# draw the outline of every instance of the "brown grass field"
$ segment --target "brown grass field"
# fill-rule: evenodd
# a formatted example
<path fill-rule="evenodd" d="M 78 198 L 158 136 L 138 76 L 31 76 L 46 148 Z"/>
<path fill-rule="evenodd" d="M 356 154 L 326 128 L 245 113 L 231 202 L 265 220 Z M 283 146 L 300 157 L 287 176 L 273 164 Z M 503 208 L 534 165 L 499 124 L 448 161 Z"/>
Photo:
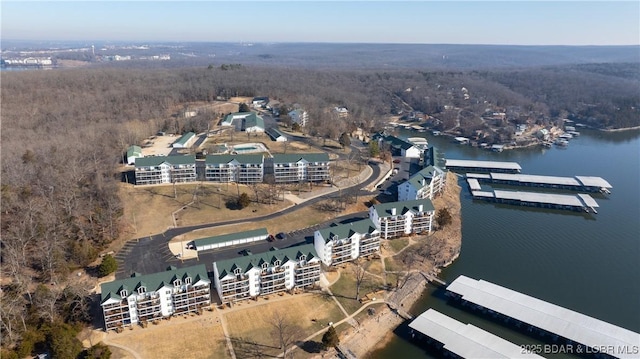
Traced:
<path fill-rule="evenodd" d="M 277 339 L 273 335 L 272 321 L 276 312 L 282 315 L 296 328 L 295 340 L 302 340 L 314 333 L 327 327 L 329 322 L 336 322 L 344 318 L 344 316 L 333 299 L 319 294 L 315 295 L 295 296 L 288 300 L 281 300 L 259 305 L 251 305 L 246 309 L 229 312 L 224 314 L 229 330 L 229 337 L 242 339 L 260 344 L 266 355 L 277 355 L 281 353 Z M 303 351 L 296 351 L 296 358 L 299 353 L 303 353 Z M 279 296 L 272 296 L 273 299 Z"/>
<path fill-rule="evenodd" d="M 217 314 L 206 311 L 202 316 L 184 318 L 178 317 L 174 318 L 169 321 L 162 321 L 157 325 L 150 325 L 146 328 L 136 327 L 132 330 L 126 330 L 119 334 L 111 332 L 108 339 L 109 342 L 125 346 L 138 354 L 141 358 L 230 358 L 227 352 L 222 326 L 217 321 Z"/>

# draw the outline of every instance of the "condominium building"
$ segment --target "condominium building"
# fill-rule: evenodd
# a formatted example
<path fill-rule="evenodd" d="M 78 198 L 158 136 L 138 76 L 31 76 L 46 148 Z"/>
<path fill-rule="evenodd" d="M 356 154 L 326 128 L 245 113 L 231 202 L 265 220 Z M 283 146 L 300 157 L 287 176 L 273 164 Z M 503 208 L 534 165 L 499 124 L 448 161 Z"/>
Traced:
<path fill-rule="evenodd" d="M 240 257 L 228 260 L 213 262 L 214 278 L 214 284 L 222 303 L 229 303 L 299 288 L 314 286 L 320 279 L 320 262 L 313 245 L 309 244 Z"/>
<path fill-rule="evenodd" d="M 290 116 L 292 123 L 297 123 L 301 127 L 305 127 L 307 123 L 308 119 L 308 113 L 305 111 L 301 109 L 296 109 L 291 111 L 287 114 Z"/>
<path fill-rule="evenodd" d="M 136 323 L 150 322 L 170 316 L 192 312 L 198 312 L 204 308 L 210 306 L 210 283 L 205 264 L 179 269 L 170 266 L 167 271 L 146 275 L 135 274 L 129 278 L 101 284 L 101 304 L 106 331 L 130 326 Z"/>
<path fill-rule="evenodd" d="M 273 157 L 266 160 L 266 172 L 274 175 L 276 183 L 316 182 L 330 181 L 330 160 L 327 153 L 299 153 L 297 154 L 274 154 Z"/>
<path fill-rule="evenodd" d="M 261 154 L 245 154 L 231 155 L 225 154 L 223 155 L 207 155 L 205 163 L 205 179 L 209 181 L 226 183 L 227 182 L 233 182 L 247 184 L 263 182 L 264 170 L 264 156 Z"/>
<path fill-rule="evenodd" d="M 196 163 L 194 154 L 185 156 L 156 156 L 140 158 L 135 158 L 135 176 L 137 185 L 159 184 L 166 183 L 171 183 L 192 182 L 196 180 Z"/>
<path fill-rule="evenodd" d="M 370 255 L 380 250 L 380 232 L 370 218 L 345 224 L 337 224 L 314 232 L 314 246 L 320 258 L 325 265 L 338 265 L 361 257 Z"/>
<path fill-rule="evenodd" d="M 433 166 L 428 166 L 423 169 L 398 186 L 398 201 L 403 201 L 421 199 L 433 199 L 435 195 L 439 193 L 443 190 L 445 183 L 445 173 L 440 168 Z"/>
<path fill-rule="evenodd" d="M 408 200 L 407 201 L 383 203 L 371 206 L 369 210 L 369 216 L 375 225 L 381 233 L 381 237 L 386 239 L 404 236 L 413 233 L 430 233 L 432 230 L 432 224 L 435 211 L 430 199 Z"/>

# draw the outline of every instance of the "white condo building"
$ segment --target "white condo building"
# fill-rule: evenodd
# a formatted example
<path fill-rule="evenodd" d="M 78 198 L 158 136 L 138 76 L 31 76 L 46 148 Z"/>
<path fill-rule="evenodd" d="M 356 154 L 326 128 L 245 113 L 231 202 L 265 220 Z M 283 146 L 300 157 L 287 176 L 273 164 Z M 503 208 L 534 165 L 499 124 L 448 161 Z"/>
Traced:
<path fill-rule="evenodd" d="M 302 289 L 316 285 L 320 278 L 320 261 L 312 244 L 304 245 L 277 250 L 220 261 L 213 262 L 215 288 L 223 304 L 254 298 L 259 296 L 272 294 L 298 288 Z"/>
<path fill-rule="evenodd" d="M 380 236 L 385 239 L 400 237 L 414 233 L 430 233 L 432 230 L 433 216 L 435 211 L 433 205 L 429 199 L 422 199 L 406 201 L 383 203 L 374 205 L 369 208 L 369 216 L 380 232 Z"/>
<path fill-rule="evenodd" d="M 428 166 L 423 169 L 398 186 L 398 201 L 403 201 L 421 199 L 433 199 L 435 195 L 441 192 L 445 184 L 445 173 L 437 167 L 432 166 Z"/>
<path fill-rule="evenodd" d="M 333 265 L 338 265 L 361 257 L 370 255 L 380 250 L 380 232 L 369 218 L 362 220 L 345 224 L 336 224 L 329 227 L 314 232 L 314 246 L 323 263 L 328 266 Z"/>
<path fill-rule="evenodd" d="M 199 311 L 210 306 L 210 283 L 205 265 L 200 265 L 179 269 L 170 266 L 167 271 L 146 275 L 135 274 L 129 278 L 101 284 L 101 305 L 103 312 L 105 330 L 118 329 L 142 322 L 149 322 L 173 315 Z"/>

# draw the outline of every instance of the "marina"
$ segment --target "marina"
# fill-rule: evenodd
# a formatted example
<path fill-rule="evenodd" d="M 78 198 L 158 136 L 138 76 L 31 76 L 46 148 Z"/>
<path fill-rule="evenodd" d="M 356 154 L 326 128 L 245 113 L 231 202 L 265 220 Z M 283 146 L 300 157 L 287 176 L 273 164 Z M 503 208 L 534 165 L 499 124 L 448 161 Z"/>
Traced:
<path fill-rule="evenodd" d="M 640 342 L 640 334 L 618 326 L 524 294 L 484 280 L 477 280 L 460 274 L 447 288 L 447 294 L 455 300 L 461 301 L 464 306 L 469 305 L 474 308 L 493 315 L 499 315 L 507 319 L 516 321 L 516 327 L 523 323 L 529 326 L 529 330 L 550 338 L 555 342 L 562 338 L 569 344 L 579 344 L 583 346 L 586 354 L 597 354 L 604 357 L 627 358 L 634 358 L 638 356 L 638 346 Z"/>
<path fill-rule="evenodd" d="M 608 181 L 600 177 L 586 176 L 564 177 L 521 174 L 498 173 L 482 174 L 468 173 L 465 175 L 469 179 L 475 179 L 479 182 L 493 183 L 520 186 L 547 188 L 560 189 L 578 191 L 610 193 L 612 186 Z"/>
<path fill-rule="evenodd" d="M 412 337 L 434 347 L 447 354 L 451 353 L 463 358 L 543 358 L 539 355 L 529 352 L 524 352 L 521 346 L 512 343 L 484 330 L 470 324 L 464 324 L 433 309 L 428 309 L 409 324 L 412 331 Z"/>
<path fill-rule="evenodd" d="M 514 162 L 490 161 L 462 160 L 447 159 L 444 166 L 449 170 L 467 172 L 489 172 L 512 173 L 519 173 L 522 168 L 518 163 Z"/>
<path fill-rule="evenodd" d="M 596 208 L 600 206 L 597 203 L 590 195 L 586 194 L 567 195 L 531 192 L 495 190 L 491 191 L 472 190 L 471 193 L 474 199 L 479 199 L 501 203 L 532 207 L 569 210 L 591 212 L 597 214 Z"/>

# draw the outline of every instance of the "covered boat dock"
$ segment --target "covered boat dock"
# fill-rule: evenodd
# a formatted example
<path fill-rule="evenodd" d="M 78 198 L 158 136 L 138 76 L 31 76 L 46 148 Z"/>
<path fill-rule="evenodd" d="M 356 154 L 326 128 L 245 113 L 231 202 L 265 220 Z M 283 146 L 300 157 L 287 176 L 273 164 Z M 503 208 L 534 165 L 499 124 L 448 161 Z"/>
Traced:
<path fill-rule="evenodd" d="M 512 173 L 518 173 L 521 171 L 521 167 L 518 163 L 514 162 L 488 161 L 462 160 L 446 159 L 445 166 L 448 170 L 466 172 L 489 172 Z"/>
<path fill-rule="evenodd" d="M 438 348 L 446 353 L 451 353 L 463 358 L 543 358 L 539 355 L 529 352 L 523 351 L 522 346 L 517 345 L 484 330 L 469 324 L 464 324 L 433 309 L 428 309 L 409 324 L 414 335 L 427 337 L 427 343 Z"/>
<path fill-rule="evenodd" d="M 584 176 L 566 177 L 535 175 L 504 173 L 497 173 L 483 174 L 467 173 L 465 177 L 476 179 L 481 182 L 532 187 L 549 188 L 591 192 L 601 192 L 610 193 L 611 185 L 604 179 L 600 177 Z"/>
<path fill-rule="evenodd" d="M 571 310 L 483 280 L 478 280 L 461 275 L 452 282 L 447 288 L 448 294 L 455 299 L 467 304 L 471 304 L 477 308 L 490 311 L 526 324 L 544 333 L 549 333 L 563 338 L 569 343 L 579 344 L 587 348 L 592 353 L 599 353 L 605 357 L 628 358 L 637 358 L 640 339 L 640 334 L 609 323 Z"/>
<path fill-rule="evenodd" d="M 555 209 L 559 209 L 581 211 L 597 213 L 596 208 L 600 206 L 590 195 L 586 194 L 568 195 L 544 193 L 516 191 L 508 191 L 500 190 L 488 191 L 472 190 L 471 193 L 474 199 L 479 199 L 501 203 L 525 206 Z"/>

